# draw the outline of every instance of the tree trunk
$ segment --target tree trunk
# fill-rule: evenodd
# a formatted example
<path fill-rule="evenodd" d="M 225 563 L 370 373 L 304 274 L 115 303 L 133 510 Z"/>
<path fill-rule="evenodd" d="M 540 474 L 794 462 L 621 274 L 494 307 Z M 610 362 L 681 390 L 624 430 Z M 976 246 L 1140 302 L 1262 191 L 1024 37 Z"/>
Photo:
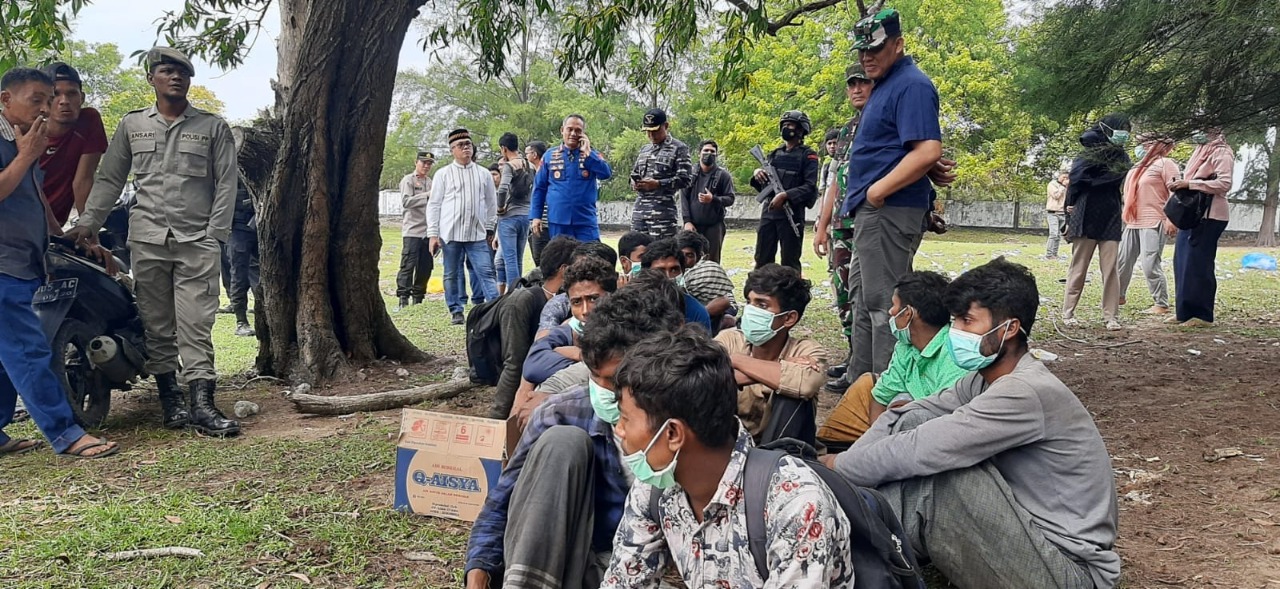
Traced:
<path fill-rule="evenodd" d="M 1275 247 L 1277 243 L 1277 229 L 1276 225 L 1277 207 L 1280 202 L 1280 128 L 1273 128 L 1270 134 L 1270 144 L 1266 148 L 1268 159 L 1266 190 L 1262 220 L 1257 239 L 1257 247 Z"/>
<path fill-rule="evenodd" d="M 277 105 L 279 148 L 265 194 L 260 223 L 261 264 L 266 330 L 260 333 L 259 371 L 296 381 L 315 382 L 342 377 L 352 362 L 366 362 L 384 357 L 404 361 L 421 361 L 427 357 L 394 328 L 378 287 L 378 265 L 381 243 L 377 214 L 378 185 L 398 54 L 410 24 L 424 0 L 293 0 L 281 6 L 286 31 L 292 22 L 297 28 L 282 43 L 279 91 L 284 102 Z"/>

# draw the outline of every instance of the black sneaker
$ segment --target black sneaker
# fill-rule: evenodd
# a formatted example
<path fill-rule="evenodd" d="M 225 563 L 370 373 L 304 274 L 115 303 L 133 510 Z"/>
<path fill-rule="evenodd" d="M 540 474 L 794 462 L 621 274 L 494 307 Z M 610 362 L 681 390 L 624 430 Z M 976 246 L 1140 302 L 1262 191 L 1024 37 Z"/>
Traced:
<path fill-rule="evenodd" d="M 843 395 L 852 383 L 848 377 L 848 372 L 838 378 L 827 382 L 824 388 L 829 392 Z"/>
<path fill-rule="evenodd" d="M 462 312 L 456 312 L 452 314 L 452 321 L 451 321 L 453 325 L 461 325 L 465 323 L 465 319 Z"/>
<path fill-rule="evenodd" d="M 832 379 L 837 379 L 843 376 L 847 371 L 848 366 L 847 363 L 843 363 L 830 366 L 827 372 L 827 376 Z"/>

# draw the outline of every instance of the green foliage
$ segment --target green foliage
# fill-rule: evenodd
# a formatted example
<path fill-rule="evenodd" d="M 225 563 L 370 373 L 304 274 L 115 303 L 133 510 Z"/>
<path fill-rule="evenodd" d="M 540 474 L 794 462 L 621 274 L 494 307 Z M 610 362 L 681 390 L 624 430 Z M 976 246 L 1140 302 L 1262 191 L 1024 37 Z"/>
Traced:
<path fill-rule="evenodd" d="M 1280 35 L 1275 34 L 1280 8 L 1274 0 L 1237 0 L 1210 2 L 1195 0 L 1066 0 L 1055 5 L 1031 26 L 1019 53 L 1026 67 L 1019 82 L 1027 88 L 1025 106 L 1061 121 L 1100 110 L 1122 110 L 1133 116 L 1139 128 L 1154 129 L 1181 136 L 1196 128 L 1219 126 L 1238 131 L 1264 129 L 1280 118 Z"/>
<path fill-rule="evenodd" d="M 16 66 L 30 63 L 32 58 L 46 52 L 62 50 L 71 20 L 85 4 L 86 0 L 0 0 L 0 71 L 6 71 Z"/>

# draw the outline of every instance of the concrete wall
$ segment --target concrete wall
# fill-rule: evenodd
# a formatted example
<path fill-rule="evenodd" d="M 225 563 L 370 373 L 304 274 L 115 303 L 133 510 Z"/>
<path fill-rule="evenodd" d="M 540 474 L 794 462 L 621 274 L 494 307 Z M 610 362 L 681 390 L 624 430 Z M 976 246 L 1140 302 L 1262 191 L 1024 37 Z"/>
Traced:
<path fill-rule="evenodd" d="M 1042 230 L 1046 227 L 1043 205 L 1039 203 L 985 202 L 943 202 L 943 212 L 950 226 L 958 227 L 1029 230 Z M 1233 202 L 1230 209 L 1229 232 L 1256 233 L 1261 225 L 1263 205 L 1256 202 Z M 740 226 L 756 225 L 760 217 L 762 205 L 756 202 L 753 196 L 739 195 L 737 202 L 728 210 L 728 219 L 731 225 Z M 599 204 L 598 213 L 601 226 L 610 227 L 630 227 L 632 203 L 615 201 Z M 399 191 L 382 191 L 379 200 L 380 215 L 397 217 L 401 215 L 401 201 Z M 811 209 L 806 216 L 811 226 L 818 214 Z"/>

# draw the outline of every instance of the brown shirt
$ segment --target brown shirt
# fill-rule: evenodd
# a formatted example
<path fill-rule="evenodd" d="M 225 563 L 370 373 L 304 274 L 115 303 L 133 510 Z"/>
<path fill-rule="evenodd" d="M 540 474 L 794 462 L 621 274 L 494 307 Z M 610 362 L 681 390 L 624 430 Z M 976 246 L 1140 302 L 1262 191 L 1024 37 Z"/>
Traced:
<path fill-rule="evenodd" d="M 809 401 L 817 396 L 825 382 L 827 355 L 824 348 L 815 340 L 790 336 L 779 357 L 782 368 L 780 387 L 775 391 L 759 383 L 739 388 L 738 399 L 738 415 L 744 426 L 754 436 L 758 436 L 768 423 L 770 411 L 770 401 L 772 394 L 777 393 Z M 747 342 L 739 329 L 723 330 L 714 338 L 731 354 L 750 354 L 752 347 Z M 811 360 L 813 364 L 793 362 L 797 359 Z"/>

